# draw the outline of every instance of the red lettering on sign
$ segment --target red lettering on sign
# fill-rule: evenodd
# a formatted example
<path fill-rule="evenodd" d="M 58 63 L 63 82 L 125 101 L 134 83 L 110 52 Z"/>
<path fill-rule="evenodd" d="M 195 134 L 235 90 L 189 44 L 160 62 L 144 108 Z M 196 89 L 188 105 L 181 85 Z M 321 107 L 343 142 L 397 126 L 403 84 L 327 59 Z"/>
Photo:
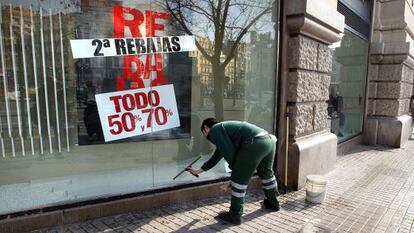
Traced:
<path fill-rule="evenodd" d="M 125 36 L 125 26 L 129 28 L 129 30 L 131 33 L 132 37 L 142 37 L 142 35 L 139 29 L 139 27 L 144 21 L 144 16 L 142 12 L 136 9 L 124 7 L 122 6 L 116 5 L 113 7 L 114 27 L 114 37 L 116 38 L 120 38 Z M 125 14 L 130 14 L 133 18 L 134 19 L 130 20 L 125 19 Z"/>
<path fill-rule="evenodd" d="M 145 63 L 137 56 L 125 56 L 123 59 L 123 71 L 122 75 L 116 78 L 116 90 L 119 91 L 130 89 L 144 88 L 145 86 L 143 80 L 147 80 L 152 78 L 151 73 L 155 72 L 154 77 L 150 83 L 151 86 L 163 85 L 168 83 L 164 76 L 163 63 L 162 54 L 149 54 L 145 56 Z M 145 18 L 143 13 L 137 9 L 129 8 L 117 5 L 113 6 L 114 26 L 114 37 L 116 38 L 125 37 L 125 31 L 127 27 L 131 33 L 132 37 L 142 37 L 144 34 L 148 37 L 156 36 L 156 31 L 164 31 L 165 27 L 164 24 L 156 23 L 156 19 L 166 20 L 170 20 L 170 14 L 163 12 L 159 12 L 147 10 L 145 12 Z M 142 33 L 139 28 L 145 21 L 145 33 Z M 129 81 L 130 85 L 126 86 L 127 81 Z M 137 68 L 133 71 L 132 67 L 136 67 Z M 126 15 L 130 15 L 129 16 L 127 20 Z"/>
<path fill-rule="evenodd" d="M 121 112 L 121 104 L 119 103 L 122 103 L 122 110 L 129 111 L 131 111 L 135 109 L 142 109 L 148 107 L 148 103 L 151 106 L 158 106 L 160 103 L 160 98 L 159 94 L 156 90 L 152 90 L 147 93 L 143 92 L 139 92 L 132 94 L 118 95 L 109 97 L 110 100 L 114 103 L 115 109 L 117 113 Z"/>
<path fill-rule="evenodd" d="M 109 99 L 114 102 L 115 110 L 118 114 L 120 111 L 121 111 L 119 101 L 121 98 L 121 96 L 119 95 L 117 96 L 111 96 Z"/>
<path fill-rule="evenodd" d="M 111 126 L 110 133 L 113 135 L 118 135 L 122 133 L 123 131 L 130 132 L 136 129 L 136 122 L 134 116 L 131 112 L 126 112 L 121 115 L 121 120 L 117 119 L 119 118 L 119 114 L 113 115 L 108 116 L 108 123 L 110 128 Z"/>
<path fill-rule="evenodd" d="M 144 72 L 144 65 L 142 61 L 140 60 L 138 56 L 125 56 L 124 58 L 123 56 L 124 63 L 123 68 L 123 72 L 122 76 L 118 76 L 116 80 L 116 89 L 117 91 L 121 91 L 127 89 L 132 89 L 143 88 L 145 87 L 143 81 L 142 76 Z M 132 83 L 130 83 L 130 88 L 126 88 L 125 85 L 127 80 L 128 80 Z M 133 64 L 135 64 L 136 69 L 134 72 L 133 69 Z"/>
<path fill-rule="evenodd" d="M 134 132 L 140 128 L 141 128 L 142 132 L 145 132 L 153 127 L 155 131 L 160 126 L 167 126 L 170 118 L 174 113 L 175 109 L 165 108 L 170 104 L 161 102 L 161 98 L 166 96 L 168 92 L 164 92 L 165 88 L 147 88 L 139 90 L 111 93 L 103 99 L 99 96 L 99 101 L 103 100 L 104 101 L 114 105 L 114 109 L 110 109 L 112 113 L 105 115 L 105 128 L 107 133 L 116 138 L 122 138 L 127 132 L 129 136 L 140 132 Z M 172 93 L 172 85 L 169 85 L 171 95 Z"/>
<path fill-rule="evenodd" d="M 160 106 L 156 108 L 155 109 L 155 119 L 158 125 L 164 125 L 166 124 L 168 119 L 167 118 L 167 113 L 165 108 L 161 106 Z M 162 117 L 162 121 L 160 118 L 160 113 Z"/>
<path fill-rule="evenodd" d="M 151 105 L 152 106 L 158 106 L 160 104 L 160 100 L 159 93 L 157 91 L 153 90 L 151 90 L 148 94 L 148 98 Z"/>
<path fill-rule="evenodd" d="M 147 95 L 145 93 L 139 92 L 140 93 L 135 93 L 135 98 L 137 110 L 138 109 L 146 108 L 148 106 L 148 102 Z"/>
<path fill-rule="evenodd" d="M 123 130 L 123 126 L 121 122 L 121 121 L 114 119 L 119 117 L 118 113 L 117 115 L 114 115 L 108 116 L 108 119 L 109 127 L 112 127 L 116 126 L 116 130 L 113 128 L 110 131 L 111 134 L 116 135 L 120 134 Z"/>
<path fill-rule="evenodd" d="M 136 126 L 136 122 L 135 121 L 134 116 L 131 112 L 127 112 L 122 115 L 122 121 L 123 127 L 126 132 L 130 132 L 134 130 L 135 130 Z M 126 119 L 129 118 L 129 120 Z M 129 121 L 129 125 L 128 123 Z"/>
<path fill-rule="evenodd" d="M 155 111 L 151 108 L 147 109 L 142 110 L 142 112 L 143 114 L 148 113 L 149 113 L 149 115 L 147 119 L 147 123 L 146 127 L 149 128 L 151 127 L 152 117 L 153 111 Z"/>
<path fill-rule="evenodd" d="M 156 72 L 156 79 L 152 80 L 151 85 L 151 86 L 155 86 L 167 84 L 168 82 L 164 77 L 164 73 L 162 59 L 162 55 L 160 54 L 148 54 L 146 57 L 145 71 L 144 75 L 144 79 L 149 79 L 150 77 L 151 72 Z M 152 57 L 156 58 L 155 59 L 155 63 L 153 66 L 152 61 Z"/>
<path fill-rule="evenodd" d="M 160 31 L 164 31 L 164 25 L 162 24 L 157 24 L 156 21 L 157 18 L 165 20 L 169 20 L 169 14 L 164 12 L 160 12 L 148 11 L 147 9 L 146 14 L 146 36 L 148 37 L 152 37 L 157 36 L 155 32 L 156 30 Z"/>
<path fill-rule="evenodd" d="M 135 109 L 136 105 L 135 104 L 134 96 L 131 94 L 125 94 L 122 99 L 123 108 L 127 111 L 131 111 L 131 110 Z"/>

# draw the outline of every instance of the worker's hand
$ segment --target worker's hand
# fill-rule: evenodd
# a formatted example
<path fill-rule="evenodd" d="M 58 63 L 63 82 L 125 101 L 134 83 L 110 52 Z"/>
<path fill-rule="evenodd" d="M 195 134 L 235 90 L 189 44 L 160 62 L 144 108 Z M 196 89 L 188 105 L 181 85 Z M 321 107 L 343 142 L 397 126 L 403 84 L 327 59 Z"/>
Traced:
<path fill-rule="evenodd" d="M 193 175 L 197 177 L 199 177 L 199 174 L 205 171 L 201 169 L 194 169 L 191 167 L 187 167 L 186 170 L 187 171 L 189 172 Z"/>

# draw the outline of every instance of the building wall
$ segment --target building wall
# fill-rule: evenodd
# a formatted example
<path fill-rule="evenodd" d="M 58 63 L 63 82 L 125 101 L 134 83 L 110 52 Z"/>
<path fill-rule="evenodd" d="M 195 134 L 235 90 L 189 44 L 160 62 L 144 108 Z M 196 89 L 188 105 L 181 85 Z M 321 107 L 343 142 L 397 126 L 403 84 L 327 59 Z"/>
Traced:
<path fill-rule="evenodd" d="M 388 146 L 399 147 L 403 146 L 408 139 L 412 131 L 410 111 L 410 98 L 413 94 L 414 72 L 414 36 L 413 32 L 414 26 L 414 9 L 413 2 L 408 0 L 394 0 L 392 1 L 375 1 L 375 7 L 370 58 L 367 119 L 365 127 L 364 138 L 365 143 L 374 145 L 379 144 Z"/>
<path fill-rule="evenodd" d="M 340 40 L 344 27 L 344 17 L 337 12 L 337 1 L 330 0 L 322 1 L 315 1 L 311 0 L 305 1 L 299 0 L 297 1 L 286 1 L 285 10 L 286 28 L 284 34 L 287 38 L 281 46 L 287 46 L 287 51 L 282 54 L 282 65 L 285 61 L 287 65 L 281 67 L 283 76 L 281 78 L 286 80 L 287 110 L 289 117 L 288 140 L 288 154 L 287 159 L 282 153 L 278 153 L 278 172 L 282 180 L 287 180 L 287 186 L 296 189 L 300 188 L 305 184 L 306 176 L 310 174 L 324 174 L 332 169 L 336 160 L 337 140 L 336 136 L 327 130 L 327 103 L 332 65 L 332 51 L 328 46 Z M 287 161 L 288 167 L 284 166 Z M 287 168 L 287 178 L 285 172 Z"/>

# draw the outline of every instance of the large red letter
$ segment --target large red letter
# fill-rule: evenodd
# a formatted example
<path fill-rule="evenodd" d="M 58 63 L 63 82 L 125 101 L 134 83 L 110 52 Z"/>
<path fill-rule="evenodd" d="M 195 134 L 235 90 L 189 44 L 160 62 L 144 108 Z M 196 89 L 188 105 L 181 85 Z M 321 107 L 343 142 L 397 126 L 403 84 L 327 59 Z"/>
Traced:
<path fill-rule="evenodd" d="M 118 76 L 117 79 L 117 83 L 116 90 L 119 91 L 129 89 L 143 88 L 145 87 L 141 76 L 144 72 L 144 65 L 138 56 L 124 56 L 123 59 L 123 72 L 122 76 Z M 125 87 L 125 82 L 128 80 L 132 81 L 131 82 L 129 87 Z M 132 63 L 135 63 L 136 67 L 136 71 L 134 73 L 132 70 Z"/>
<path fill-rule="evenodd" d="M 164 31 L 164 25 L 162 24 L 158 24 L 155 22 L 157 18 L 167 20 L 169 19 L 169 14 L 164 12 L 160 12 L 150 11 L 148 10 L 144 13 L 146 13 L 146 36 L 149 37 L 153 37 L 158 35 L 155 35 L 155 31 Z"/>
<path fill-rule="evenodd" d="M 145 71 L 144 75 L 144 79 L 149 79 L 150 77 L 151 72 L 156 72 L 156 78 L 152 80 L 151 85 L 151 86 L 155 86 L 167 84 L 168 82 L 164 77 L 163 65 L 162 61 L 162 55 L 160 54 L 148 54 L 146 57 Z M 152 64 L 152 57 L 155 57 L 155 65 Z"/>
<path fill-rule="evenodd" d="M 142 35 L 140 31 L 139 30 L 139 25 L 141 25 L 144 21 L 144 16 L 142 12 L 136 9 L 128 8 L 117 5 L 116 4 L 113 8 L 114 26 L 114 37 L 117 38 L 121 38 L 125 36 L 125 27 L 126 25 L 129 29 L 132 35 L 132 37 L 142 37 Z M 129 14 L 133 16 L 133 20 L 129 20 L 125 19 L 124 14 Z"/>
<path fill-rule="evenodd" d="M 114 102 L 115 111 L 118 113 L 121 111 L 120 106 L 120 100 L 122 96 L 120 95 L 116 95 L 118 96 L 111 96 L 109 99 Z"/>

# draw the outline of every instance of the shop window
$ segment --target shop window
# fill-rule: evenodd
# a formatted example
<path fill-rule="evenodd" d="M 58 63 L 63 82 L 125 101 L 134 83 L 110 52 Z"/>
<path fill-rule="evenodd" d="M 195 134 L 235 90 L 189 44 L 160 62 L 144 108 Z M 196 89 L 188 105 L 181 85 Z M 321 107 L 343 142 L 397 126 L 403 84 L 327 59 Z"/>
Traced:
<path fill-rule="evenodd" d="M 360 37 L 347 30 L 346 30 L 339 47 L 335 48 L 333 52 L 333 63 L 331 81 L 329 91 L 328 110 L 330 128 L 331 132 L 337 135 L 339 143 L 344 141 L 361 133 L 362 129 L 364 109 L 366 76 L 368 49 L 368 42 Z"/>
<path fill-rule="evenodd" d="M 205 140 L 200 131 L 200 124 L 204 118 L 214 116 L 220 119 L 248 120 L 272 132 L 274 122 L 276 46 L 277 40 L 272 17 L 275 13 L 274 1 L 231 1 L 228 11 L 216 6 L 220 1 L 199 1 L 199 5 L 181 4 L 174 0 L 162 1 L 143 0 L 139 1 L 95 1 L 69 0 L 56 2 L 36 0 L 25 1 L 1 0 L 1 43 L 0 145 L 2 172 L 0 183 L 0 214 L 100 197 L 136 192 L 184 183 L 222 178 L 229 175 L 224 163 L 197 179 L 186 173 L 175 180 L 171 179 L 191 161 L 202 154 L 202 158 L 195 167 L 207 160 L 214 148 Z M 211 18 L 208 3 L 229 14 L 216 19 Z M 222 25 L 225 29 L 222 34 L 218 33 Z M 113 139 L 110 134 L 122 136 Z"/>

